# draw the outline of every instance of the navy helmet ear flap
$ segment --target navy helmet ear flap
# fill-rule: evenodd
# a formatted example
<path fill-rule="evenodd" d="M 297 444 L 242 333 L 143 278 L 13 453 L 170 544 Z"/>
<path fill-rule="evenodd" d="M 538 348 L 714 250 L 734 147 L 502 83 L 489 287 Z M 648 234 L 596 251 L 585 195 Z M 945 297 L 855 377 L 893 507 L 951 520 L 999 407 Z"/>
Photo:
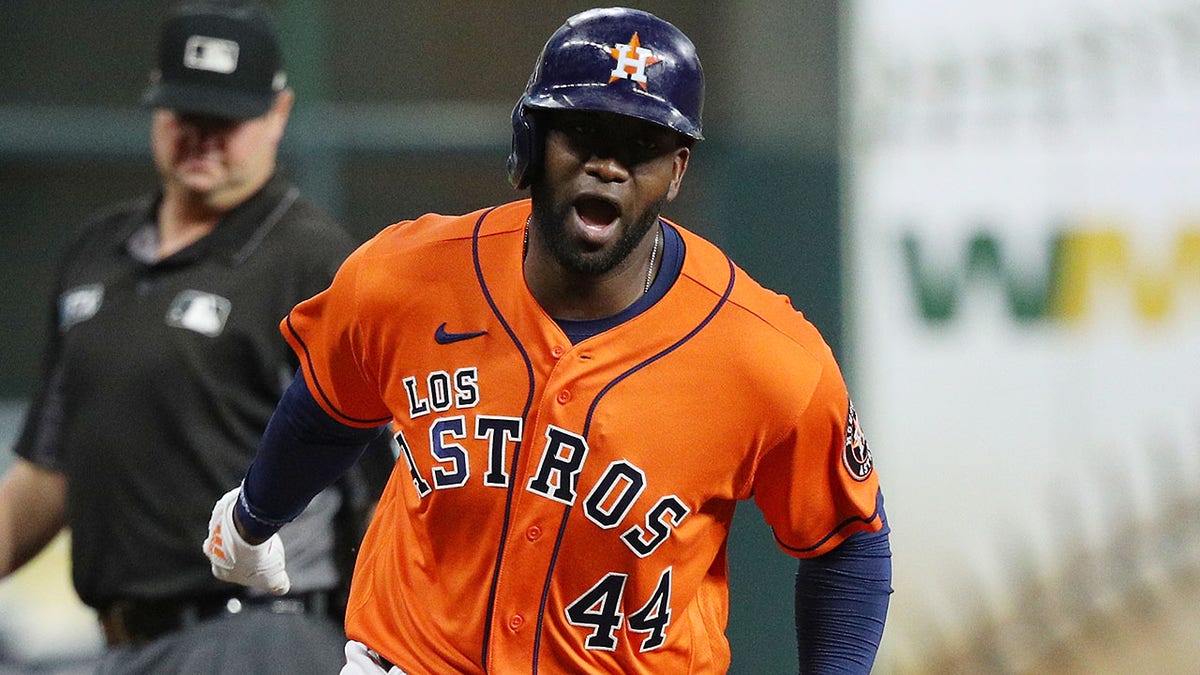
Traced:
<path fill-rule="evenodd" d="M 528 98 L 523 96 L 517 103 L 512 112 L 512 142 L 511 151 L 507 161 L 508 180 L 516 190 L 527 187 L 538 171 L 541 160 L 541 141 L 537 127 L 536 115 L 524 106 Z"/>

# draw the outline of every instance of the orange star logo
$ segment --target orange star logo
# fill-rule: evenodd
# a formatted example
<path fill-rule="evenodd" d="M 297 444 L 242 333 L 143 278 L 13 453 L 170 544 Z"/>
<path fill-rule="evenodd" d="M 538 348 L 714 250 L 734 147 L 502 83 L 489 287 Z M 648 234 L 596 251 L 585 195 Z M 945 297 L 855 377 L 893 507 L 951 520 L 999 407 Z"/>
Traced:
<path fill-rule="evenodd" d="M 635 32 L 627 44 L 618 44 L 608 51 L 609 55 L 617 61 L 616 65 L 610 75 L 610 83 L 620 79 L 629 79 L 638 83 L 643 89 L 647 89 L 646 67 L 662 61 L 650 49 L 641 46 L 639 35 Z"/>

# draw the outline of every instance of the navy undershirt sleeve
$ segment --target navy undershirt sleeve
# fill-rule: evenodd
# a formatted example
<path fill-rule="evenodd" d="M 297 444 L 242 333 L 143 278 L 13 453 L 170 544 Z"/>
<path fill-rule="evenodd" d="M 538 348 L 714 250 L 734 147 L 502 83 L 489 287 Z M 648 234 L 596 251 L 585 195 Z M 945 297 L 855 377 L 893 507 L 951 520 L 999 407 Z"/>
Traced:
<path fill-rule="evenodd" d="M 240 498 L 235 508 L 237 519 L 249 537 L 266 538 L 298 516 L 315 496 L 333 483 L 356 463 L 369 443 L 376 438 L 384 427 L 362 428 L 347 426 L 329 416 L 317 403 L 307 386 L 302 372 L 298 372 L 274 412 L 265 431 L 257 453 L 244 479 Z"/>
<path fill-rule="evenodd" d="M 857 532 L 830 552 L 815 558 L 800 560 L 796 579 L 795 598 L 797 640 L 801 673 L 868 673 L 873 665 L 882 635 L 891 591 L 891 556 L 888 527 L 881 494 L 877 503 L 884 526 L 879 532 Z"/>

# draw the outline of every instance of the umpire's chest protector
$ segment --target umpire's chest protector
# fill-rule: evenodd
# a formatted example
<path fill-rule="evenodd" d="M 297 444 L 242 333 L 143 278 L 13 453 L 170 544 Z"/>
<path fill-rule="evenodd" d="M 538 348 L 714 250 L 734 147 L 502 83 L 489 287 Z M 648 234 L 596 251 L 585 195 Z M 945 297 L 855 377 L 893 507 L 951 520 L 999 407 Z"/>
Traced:
<path fill-rule="evenodd" d="M 586 672 L 722 672 L 728 668 L 726 538 L 736 502 L 754 496 L 785 549 L 799 556 L 822 552 L 852 532 L 838 529 L 849 513 L 870 514 L 875 506 L 872 485 L 849 481 L 845 495 L 829 495 L 827 475 L 838 461 L 848 404 L 840 373 L 820 336 L 782 297 L 760 288 L 713 246 L 683 230 L 686 253 L 681 274 L 667 294 L 643 314 L 573 346 L 527 291 L 522 272 L 523 232 L 530 208 L 527 200 L 456 218 L 429 216 L 387 229 L 352 255 L 329 290 L 293 310 L 283 327 L 323 408 L 348 425 L 392 423 L 401 453 L 360 554 L 347 622 L 348 633 L 414 672 Z"/>

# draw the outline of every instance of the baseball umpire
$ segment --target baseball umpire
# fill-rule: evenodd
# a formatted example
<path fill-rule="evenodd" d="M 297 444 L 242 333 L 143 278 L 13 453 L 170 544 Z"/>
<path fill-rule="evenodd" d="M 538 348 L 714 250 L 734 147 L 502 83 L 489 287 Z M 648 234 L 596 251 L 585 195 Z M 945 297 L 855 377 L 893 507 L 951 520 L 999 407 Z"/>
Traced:
<path fill-rule="evenodd" d="M 161 188 L 147 197 L 111 208 L 88 223 L 60 263 L 44 375 L 15 448 L 18 458 L 0 485 L 0 577 L 32 559 L 64 526 L 70 527 L 73 582 L 81 600 L 97 610 L 107 644 L 98 667 L 104 673 L 323 673 L 341 666 L 344 643 L 339 590 L 351 570 L 338 568 L 365 527 L 353 530 L 354 507 L 369 509 L 371 493 L 358 467 L 317 499 L 304 517 L 283 530 L 294 572 L 290 594 L 278 597 L 217 580 L 196 543 L 214 501 L 245 473 L 272 411 L 299 365 L 276 325 L 295 304 L 325 288 L 356 242 L 276 171 L 276 155 L 294 97 L 283 76 L 278 38 L 270 17 L 260 6 L 231 2 L 198 2 L 177 8 L 164 23 L 159 38 L 159 61 L 143 103 L 152 110 L 151 145 Z M 384 448 L 368 454 L 390 472 L 393 454 Z"/>
<path fill-rule="evenodd" d="M 779 548 L 800 560 L 795 592 L 801 669 L 806 672 L 865 672 L 871 668 L 882 633 L 890 590 L 890 550 L 877 473 L 838 365 L 825 341 L 785 297 L 762 288 L 711 243 L 659 215 L 677 195 L 701 127 L 704 78 L 694 46 L 676 27 L 646 12 L 614 7 L 572 16 L 546 43 L 514 112 L 509 178 L 532 197 L 457 217 L 430 215 L 393 225 L 362 246 L 343 264 L 330 288 L 293 309 L 280 327 L 300 357 L 302 373 L 284 395 L 243 483 L 215 504 L 204 546 L 217 577 L 269 590 L 288 586 L 278 528 L 303 512 L 309 499 L 355 461 L 361 442 L 390 421 L 402 454 L 362 545 L 351 590 L 344 673 L 720 673 L 729 669 L 727 537 L 737 502 L 753 499 L 774 531 Z"/>

